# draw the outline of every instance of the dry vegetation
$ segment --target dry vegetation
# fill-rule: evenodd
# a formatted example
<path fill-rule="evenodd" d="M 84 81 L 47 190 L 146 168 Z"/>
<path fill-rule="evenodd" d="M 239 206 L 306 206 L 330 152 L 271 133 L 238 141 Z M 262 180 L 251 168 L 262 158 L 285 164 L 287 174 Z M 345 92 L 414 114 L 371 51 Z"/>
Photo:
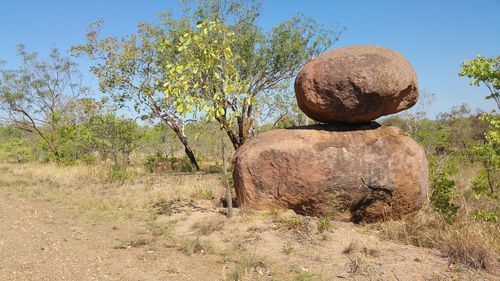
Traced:
<path fill-rule="evenodd" d="M 430 204 L 426 204 L 417 214 L 408 217 L 404 220 L 383 223 L 375 226 L 382 237 L 396 240 L 420 247 L 434 248 L 440 250 L 442 255 L 454 263 L 460 263 L 471 268 L 496 269 L 500 260 L 500 223 L 491 223 L 474 220 L 469 210 L 473 209 L 473 204 L 479 204 L 478 200 L 472 200 L 473 195 L 470 186 L 470 182 L 478 172 L 477 166 L 469 164 L 462 167 L 454 177 L 456 188 L 453 201 L 461 207 L 451 223 L 446 221 L 442 215 L 435 211 Z"/>
<path fill-rule="evenodd" d="M 358 225 L 322 218 L 313 218 L 276 210 L 261 212 L 241 209 L 233 219 L 227 221 L 219 200 L 223 192 L 218 174 L 150 174 L 138 169 L 128 171 L 132 176 L 122 182 L 111 182 L 105 168 L 94 166 L 75 166 L 65 167 L 49 164 L 0 164 L 0 199 L 4 202 L 23 202 L 33 209 L 26 215 L 43 210 L 56 219 L 52 223 L 56 225 L 67 219 L 75 220 L 82 233 L 102 242 L 88 255 L 94 254 L 109 262 L 107 275 L 94 275 L 99 280 L 244 280 L 496 280 L 499 249 L 498 228 L 464 219 L 449 225 L 430 208 L 425 208 L 417 215 L 398 222 L 387 222 L 376 225 Z M 23 259 L 30 260 L 30 256 L 17 256 L 14 260 L 7 246 L 0 252 L 0 259 L 10 256 L 0 272 L 0 280 L 47 280 L 41 272 L 50 275 L 58 265 L 42 263 L 28 272 L 22 270 Z M 92 280 L 83 273 L 68 272 L 65 279 Z M 76 252 L 88 246 L 80 238 L 71 249 Z M 83 260 L 79 260 L 79 266 L 93 268 Z M 29 245 L 34 242 L 29 240 L 15 242 Z M 58 234 L 68 239 L 72 236 L 63 232 Z M 6 232 L 19 230 L 7 228 Z"/>

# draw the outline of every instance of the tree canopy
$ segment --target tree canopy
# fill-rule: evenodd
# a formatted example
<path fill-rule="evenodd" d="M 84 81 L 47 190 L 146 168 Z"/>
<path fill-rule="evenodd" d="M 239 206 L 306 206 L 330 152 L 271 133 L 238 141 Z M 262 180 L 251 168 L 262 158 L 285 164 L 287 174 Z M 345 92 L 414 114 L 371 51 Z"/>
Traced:
<path fill-rule="evenodd" d="M 61 124 L 63 119 L 68 117 L 72 107 L 81 99 L 87 97 L 90 93 L 89 88 L 83 85 L 78 67 L 72 60 L 61 55 L 57 49 L 52 50 L 48 60 L 40 60 L 36 53 L 29 53 L 23 45 L 18 45 L 18 55 L 21 59 L 22 63 L 18 69 L 1 69 L 0 88 L 0 116 L 20 129 L 38 135 L 57 159 L 61 154 L 57 136 L 57 131 Z"/>
<path fill-rule="evenodd" d="M 256 112 L 264 108 L 260 102 L 264 95 L 283 94 L 279 89 L 288 88 L 293 77 L 303 64 L 332 45 L 339 37 L 344 28 L 325 28 L 312 19 L 301 15 L 297 15 L 265 32 L 256 24 L 261 8 L 260 2 L 236 0 L 211 0 L 196 2 L 186 1 L 186 7 L 181 17 L 174 17 L 169 13 L 162 13 L 160 24 L 139 24 L 137 33 L 120 38 L 112 37 L 100 39 L 102 20 L 89 27 L 86 43 L 72 47 L 75 54 L 85 54 L 96 61 L 91 71 L 99 78 L 100 90 L 109 94 L 119 106 L 133 105 L 145 120 L 160 119 L 173 130 L 185 148 L 186 155 L 196 164 L 195 156 L 183 128 L 189 122 L 200 117 L 216 121 L 227 134 L 235 148 L 242 146 L 256 126 L 254 122 Z"/>

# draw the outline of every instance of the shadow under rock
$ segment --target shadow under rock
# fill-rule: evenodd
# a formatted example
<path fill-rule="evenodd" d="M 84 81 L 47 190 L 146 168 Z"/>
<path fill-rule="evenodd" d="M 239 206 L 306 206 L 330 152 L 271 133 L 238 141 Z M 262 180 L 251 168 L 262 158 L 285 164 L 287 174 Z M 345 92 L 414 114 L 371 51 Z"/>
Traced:
<path fill-rule="evenodd" d="M 301 130 L 314 130 L 337 131 L 346 131 L 369 130 L 376 129 L 382 126 L 378 123 L 373 121 L 366 123 L 337 123 L 323 124 L 319 124 L 304 126 L 298 126 L 285 128 L 285 129 L 292 130 L 300 129 Z"/>

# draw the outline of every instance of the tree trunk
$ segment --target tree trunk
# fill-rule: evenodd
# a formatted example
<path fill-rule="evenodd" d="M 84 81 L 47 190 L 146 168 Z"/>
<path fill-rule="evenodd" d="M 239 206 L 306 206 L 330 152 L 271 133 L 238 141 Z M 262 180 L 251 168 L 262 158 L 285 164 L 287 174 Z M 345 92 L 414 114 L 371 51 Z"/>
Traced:
<path fill-rule="evenodd" d="M 196 169 L 198 172 L 200 169 L 194 154 L 190 146 L 187 138 L 182 131 L 179 126 L 165 120 L 163 121 L 174 131 L 178 138 L 180 140 L 184 147 L 184 151 L 186 155 L 189 159 L 191 163 Z"/>
<path fill-rule="evenodd" d="M 233 131 L 231 127 L 230 128 L 225 117 L 216 117 L 216 119 L 222 127 L 225 132 L 226 132 L 232 143 L 235 150 L 239 148 L 241 145 L 238 135 Z"/>
<path fill-rule="evenodd" d="M 200 168 L 195 157 L 193 152 L 188 143 L 186 138 L 181 139 L 181 141 L 183 144 L 185 148 L 184 150 L 192 165 L 195 166 L 196 170 L 199 171 L 200 169 Z M 183 141 L 185 140 L 186 142 Z"/>
<path fill-rule="evenodd" d="M 221 129 L 221 147 L 223 166 L 223 175 L 226 193 L 227 209 L 227 218 L 231 218 L 233 214 L 232 201 L 231 187 L 229 181 L 227 171 L 227 150 L 223 132 Z"/>

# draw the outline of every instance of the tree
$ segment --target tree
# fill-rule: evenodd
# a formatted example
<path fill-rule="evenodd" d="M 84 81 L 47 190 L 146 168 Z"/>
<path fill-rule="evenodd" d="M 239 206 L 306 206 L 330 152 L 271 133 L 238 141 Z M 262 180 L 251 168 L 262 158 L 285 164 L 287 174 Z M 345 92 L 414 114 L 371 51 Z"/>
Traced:
<path fill-rule="evenodd" d="M 471 85 L 476 86 L 484 85 L 489 89 L 490 94 L 486 96 L 486 99 L 493 99 L 496 103 L 498 109 L 500 110 L 500 56 L 489 58 L 485 58 L 479 55 L 474 59 L 465 61 L 462 65 L 462 69 L 459 73 L 460 76 L 465 76 L 472 79 L 470 82 Z"/>
<path fill-rule="evenodd" d="M 299 108 L 295 96 L 294 92 L 286 92 L 286 89 L 277 89 L 279 90 L 266 91 L 261 97 L 259 101 L 259 108 L 256 112 L 254 119 L 259 121 L 260 124 L 269 123 L 273 127 L 282 128 L 307 125 L 314 121 L 308 118 Z"/>
<path fill-rule="evenodd" d="M 184 32 L 178 43 L 166 41 L 162 44 L 162 48 L 169 50 L 173 47 L 179 51 L 168 67 L 165 78 L 165 93 L 168 98 L 175 96 L 176 109 L 183 114 L 202 112 L 210 119 L 215 119 L 227 133 L 235 149 L 241 146 L 248 139 L 254 125 L 255 110 L 263 94 L 284 86 L 289 86 L 291 80 L 303 64 L 328 48 L 338 39 L 342 29 L 335 31 L 323 28 L 312 19 L 299 15 L 276 26 L 269 33 L 264 33 L 255 23 L 260 11 L 259 3 L 252 1 L 204 1 L 195 11 L 193 16 L 185 16 L 197 26 Z"/>
<path fill-rule="evenodd" d="M 18 69 L 10 70 L 1 69 L 0 92 L 0 110 L 6 121 L 25 131 L 39 136 L 58 162 L 61 154 L 57 136 L 57 132 L 62 123 L 62 119 L 74 102 L 88 95 L 90 91 L 87 87 L 83 86 L 80 73 L 76 64 L 68 58 L 62 56 L 56 48 L 52 50 L 47 61 L 39 60 L 37 54 L 27 52 L 24 45 L 19 45 L 17 51 L 22 63 Z"/>
<path fill-rule="evenodd" d="M 143 120 L 150 120 L 159 119 L 175 133 L 179 141 L 183 144 L 185 153 L 193 165 L 199 170 L 197 161 L 184 130 L 185 120 L 176 112 L 173 100 L 166 97 L 160 87 L 165 69 L 165 57 L 160 56 L 158 50 L 159 43 L 167 40 L 177 42 L 180 32 L 186 28 L 183 20 L 175 21 L 166 19 L 169 15 L 165 15 L 165 24 L 158 26 L 142 23 L 138 25 L 138 32 L 129 36 L 120 38 L 110 37 L 102 39 L 98 38 L 103 22 L 99 21 L 89 26 L 86 38 L 86 43 L 72 47 L 72 52 L 77 55 L 86 55 L 97 63 L 90 70 L 98 77 L 100 91 L 108 93 L 114 102 L 120 107 L 132 105 Z"/>
<path fill-rule="evenodd" d="M 11 126 L 0 126 L 0 160 L 4 161 L 7 160 L 15 159 L 15 161 L 19 163 L 26 160 L 33 151 L 31 147 L 27 138 L 23 136 L 21 131 Z"/>
<path fill-rule="evenodd" d="M 137 123 L 130 119 L 119 118 L 110 113 L 102 115 L 98 115 L 89 120 L 86 126 L 93 135 L 94 145 L 95 149 L 99 152 L 103 159 L 112 159 L 115 166 L 129 162 L 129 154 L 135 149 L 139 136 L 137 132 L 138 128 Z"/>
<path fill-rule="evenodd" d="M 423 124 L 423 122 L 426 117 L 431 105 L 435 100 L 435 94 L 427 91 L 423 89 L 420 93 L 419 99 L 417 104 L 408 110 L 406 110 L 397 115 L 401 117 L 405 124 L 405 130 L 409 133 L 414 137 L 416 137 L 420 131 Z"/>
<path fill-rule="evenodd" d="M 482 114 L 482 119 L 490 123 L 490 128 L 486 134 L 484 144 L 472 147 L 471 151 L 475 157 L 479 160 L 483 167 L 483 169 L 478 177 L 472 182 L 472 187 L 478 199 L 484 194 L 497 202 L 497 207 L 492 210 L 479 210 L 475 213 L 475 217 L 482 220 L 498 221 L 500 210 L 498 204 L 500 199 L 498 193 L 500 189 L 500 119 L 498 114 L 494 111 Z M 499 110 L 500 110 L 500 56 L 489 58 L 478 56 L 475 59 L 464 62 L 461 70 L 459 76 L 466 76 L 472 79 L 471 85 L 478 86 L 482 84 L 488 88 L 489 94 L 485 99 L 494 99 Z"/>

